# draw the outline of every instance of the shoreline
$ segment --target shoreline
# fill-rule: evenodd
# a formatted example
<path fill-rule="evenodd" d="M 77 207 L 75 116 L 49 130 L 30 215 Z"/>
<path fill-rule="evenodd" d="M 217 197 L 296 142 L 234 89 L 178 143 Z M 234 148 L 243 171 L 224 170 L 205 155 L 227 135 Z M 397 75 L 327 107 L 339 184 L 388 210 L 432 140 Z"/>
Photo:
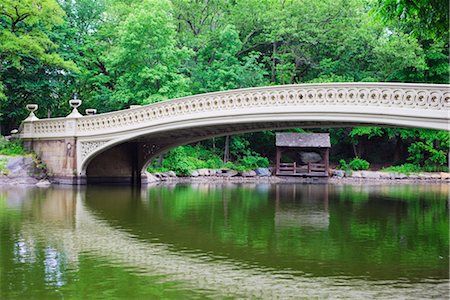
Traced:
<path fill-rule="evenodd" d="M 345 184 L 427 184 L 450 184 L 450 179 L 414 179 L 410 178 L 402 179 L 384 179 L 364 178 L 346 177 L 342 178 L 334 177 L 320 177 L 312 178 L 280 176 L 254 177 L 231 177 L 209 176 L 203 177 L 170 177 L 145 184 L 149 186 L 161 184 L 176 184 L 180 183 L 191 184 L 224 184 L 228 183 L 232 184 L 247 183 L 265 184 L 263 183 L 274 184 L 282 183 L 293 184 L 299 183 L 302 184 L 332 184 L 336 185 Z"/>

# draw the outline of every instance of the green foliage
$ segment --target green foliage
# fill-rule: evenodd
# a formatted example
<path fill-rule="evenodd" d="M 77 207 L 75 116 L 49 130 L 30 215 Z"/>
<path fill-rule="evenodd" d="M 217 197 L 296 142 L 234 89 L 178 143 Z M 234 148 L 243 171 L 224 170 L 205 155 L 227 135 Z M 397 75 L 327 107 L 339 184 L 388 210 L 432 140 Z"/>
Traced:
<path fill-rule="evenodd" d="M 6 140 L 4 137 L 0 136 L 0 155 L 14 156 L 27 154 L 24 148 L 23 147 L 22 141 L 17 139 L 10 141 Z"/>
<path fill-rule="evenodd" d="M 243 157 L 243 158 L 239 160 L 239 164 L 243 166 L 249 170 L 251 169 L 255 169 L 261 167 L 265 168 L 269 167 L 269 161 L 267 158 L 263 157 L 256 153 L 252 154 L 254 155 L 247 155 Z"/>
<path fill-rule="evenodd" d="M 427 166 L 423 167 L 413 164 L 409 163 L 405 163 L 405 164 L 393 166 L 388 167 L 383 169 L 383 171 L 390 172 L 402 173 L 407 174 L 411 173 L 428 172 L 437 172 L 435 171 L 449 172 L 449 168 L 445 166 L 433 167 Z"/>
<path fill-rule="evenodd" d="M 355 158 L 348 163 L 350 169 L 355 170 L 368 170 L 370 166 L 369 162 L 366 161 L 366 160 L 358 158 Z"/>
<path fill-rule="evenodd" d="M 194 147 L 189 145 L 187 146 L 180 146 L 169 151 L 165 156 L 163 163 L 162 168 L 155 168 L 154 164 L 153 167 L 149 168 L 149 171 L 166 171 L 170 170 L 174 171 L 178 175 L 185 176 L 190 174 L 192 170 L 203 168 L 208 168 L 217 169 L 222 167 L 222 163 L 221 158 L 217 155 L 209 151 L 202 147 Z"/>
<path fill-rule="evenodd" d="M 348 163 L 343 159 L 342 158 L 339 162 L 339 169 L 346 170 L 344 171 L 353 170 L 368 170 L 370 166 L 369 162 L 366 161 L 366 160 L 358 158 L 354 158 L 349 162 Z"/>
<path fill-rule="evenodd" d="M 6 166 L 7 166 L 8 160 L 8 158 L 4 158 L 0 157 L 0 175 L 7 175 L 9 171 Z"/>
<path fill-rule="evenodd" d="M 349 165 L 344 159 L 340 159 L 339 161 L 339 165 L 338 168 L 342 170 L 348 171 L 352 170 L 351 169 Z"/>

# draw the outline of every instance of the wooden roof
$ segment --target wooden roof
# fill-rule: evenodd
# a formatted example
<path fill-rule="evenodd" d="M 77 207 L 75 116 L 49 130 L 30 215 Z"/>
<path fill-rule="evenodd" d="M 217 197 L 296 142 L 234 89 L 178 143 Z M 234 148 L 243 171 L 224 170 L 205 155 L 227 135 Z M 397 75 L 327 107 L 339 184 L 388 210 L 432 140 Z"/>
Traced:
<path fill-rule="evenodd" d="M 327 148 L 331 147 L 330 138 L 328 133 L 276 133 L 276 146 L 287 147 L 308 147 L 323 148 Z"/>

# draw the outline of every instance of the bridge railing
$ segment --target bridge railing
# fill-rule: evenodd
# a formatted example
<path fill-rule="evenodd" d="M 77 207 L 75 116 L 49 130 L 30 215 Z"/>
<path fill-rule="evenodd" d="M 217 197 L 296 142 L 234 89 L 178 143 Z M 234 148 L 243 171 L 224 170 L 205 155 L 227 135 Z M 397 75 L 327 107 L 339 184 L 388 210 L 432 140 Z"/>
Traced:
<path fill-rule="evenodd" d="M 405 83 L 334 83 L 330 84 L 307 84 L 261 87 L 195 95 L 161 102 L 140 107 L 107 113 L 76 118 L 59 118 L 24 121 L 21 127 L 21 137 L 27 138 L 74 136 L 87 136 L 113 132 L 118 132 L 179 118 L 185 116 L 192 116 L 209 112 L 249 109 L 262 107 L 305 106 L 321 106 L 326 107 L 343 106 L 362 109 L 373 107 L 379 107 L 389 109 L 395 108 L 416 110 L 418 114 L 425 111 L 439 111 L 448 112 L 450 105 L 450 98 L 449 85 L 440 85 Z"/>

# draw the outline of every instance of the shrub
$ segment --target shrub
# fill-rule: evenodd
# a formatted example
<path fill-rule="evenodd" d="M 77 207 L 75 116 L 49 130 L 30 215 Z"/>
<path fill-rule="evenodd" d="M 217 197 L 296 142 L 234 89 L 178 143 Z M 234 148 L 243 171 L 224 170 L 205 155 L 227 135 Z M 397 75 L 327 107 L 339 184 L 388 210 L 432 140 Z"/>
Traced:
<path fill-rule="evenodd" d="M 350 169 L 355 170 L 368 170 L 370 165 L 366 160 L 358 158 L 354 158 L 354 159 L 350 161 L 348 165 L 349 165 Z"/>
<path fill-rule="evenodd" d="M 355 158 L 348 163 L 344 160 L 342 158 L 339 162 L 339 169 L 347 171 L 352 170 L 365 170 L 369 169 L 370 164 L 366 160 L 358 158 Z"/>
<path fill-rule="evenodd" d="M 6 167 L 7 163 L 8 163 L 8 159 L 6 158 L 0 158 L 0 175 L 2 174 L 7 175 L 9 171 Z"/>
<path fill-rule="evenodd" d="M 267 158 L 263 157 L 256 153 L 251 154 L 253 155 L 247 155 L 243 157 L 243 158 L 239 160 L 239 164 L 246 168 L 247 170 L 254 169 L 261 167 L 268 167 L 269 165 L 269 161 Z"/>
<path fill-rule="evenodd" d="M 14 156 L 27 154 L 24 148 L 21 140 L 17 140 L 17 139 L 10 141 L 6 140 L 4 137 L 0 136 L 0 155 L 3 155 Z"/>
<path fill-rule="evenodd" d="M 395 166 L 391 166 L 383 169 L 383 171 L 390 172 L 403 173 L 408 174 L 410 173 L 427 172 L 442 171 L 447 172 L 449 171 L 448 167 L 444 166 L 431 167 L 429 166 L 422 167 L 418 165 L 409 163 L 406 163 L 401 165 Z"/>

